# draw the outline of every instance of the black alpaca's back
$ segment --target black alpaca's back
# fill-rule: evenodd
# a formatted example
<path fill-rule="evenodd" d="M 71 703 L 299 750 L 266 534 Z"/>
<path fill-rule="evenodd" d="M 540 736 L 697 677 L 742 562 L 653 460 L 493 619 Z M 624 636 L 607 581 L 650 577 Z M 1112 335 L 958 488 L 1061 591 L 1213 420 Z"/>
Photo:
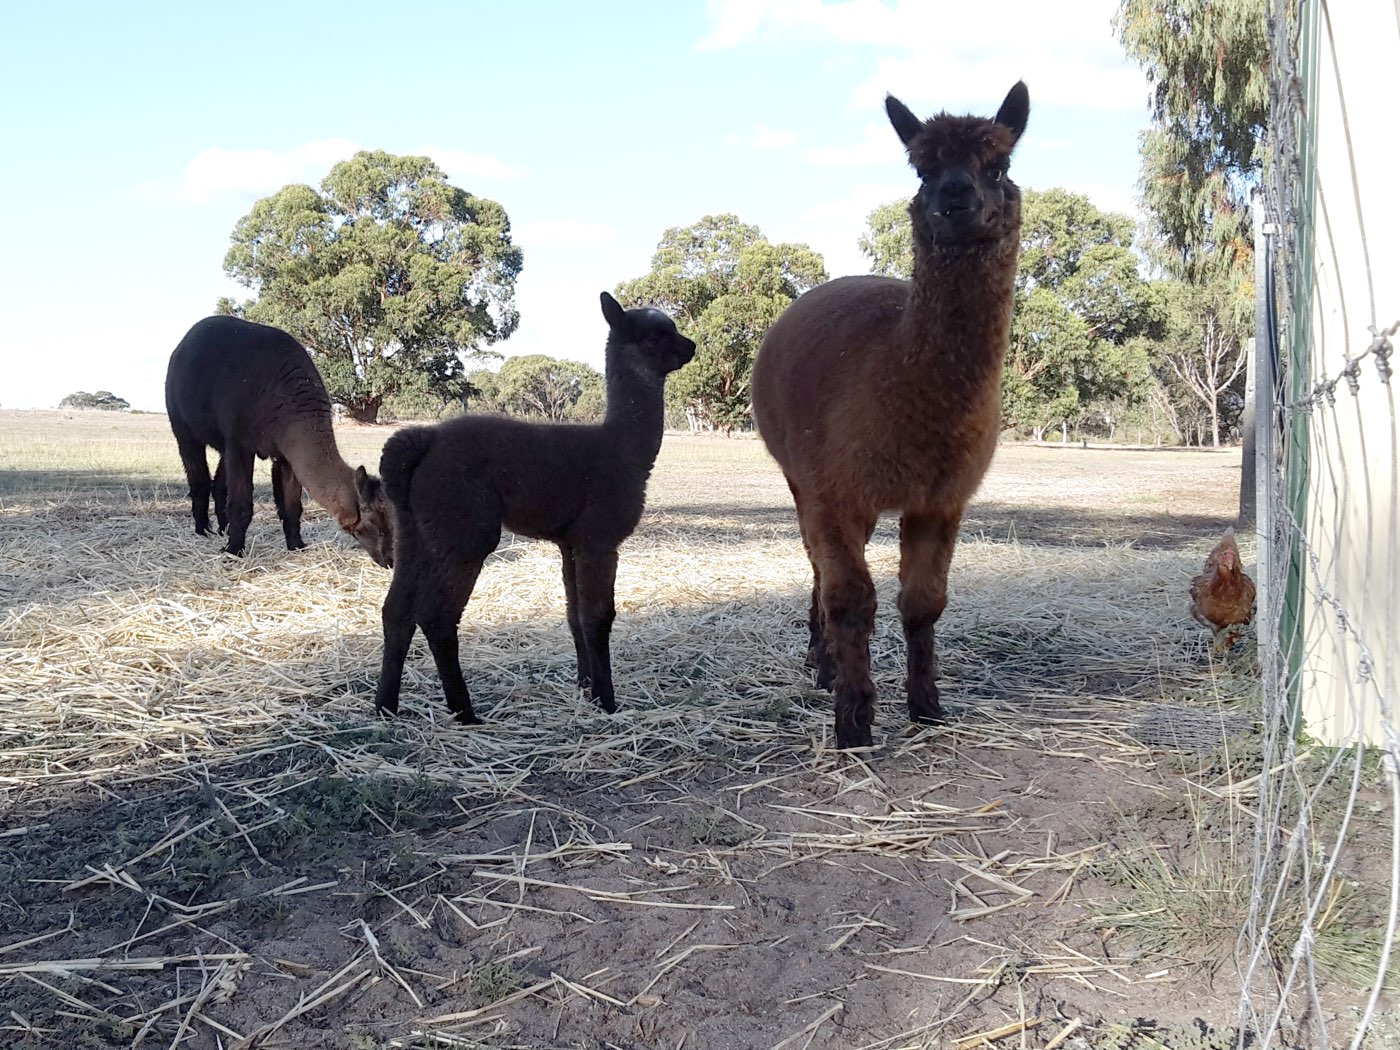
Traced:
<path fill-rule="evenodd" d="M 603 424 L 590 426 L 531 423 L 515 419 L 468 415 L 435 426 L 406 428 L 386 442 L 380 467 L 394 511 L 396 537 L 394 577 L 383 611 L 385 646 L 376 706 L 381 711 L 396 713 L 404 658 L 416 627 L 422 628 L 433 652 L 449 707 L 461 722 L 476 722 L 458 659 L 457 628 L 485 558 L 497 547 L 503 526 L 520 535 L 557 542 L 561 550 L 569 626 L 575 642 L 580 686 L 589 686 L 605 711 L 616 710 L 608 649 L 618 546 L 634 531 L 643 511 L 646 483 L 662 438 L 664 377 L 693 358 L 695 344 L 678 333 L 670 319 L 655 309 L 625 311 L 605 292 L 601 300 L 610 331 L 607 349 L 608 410 Z"/>

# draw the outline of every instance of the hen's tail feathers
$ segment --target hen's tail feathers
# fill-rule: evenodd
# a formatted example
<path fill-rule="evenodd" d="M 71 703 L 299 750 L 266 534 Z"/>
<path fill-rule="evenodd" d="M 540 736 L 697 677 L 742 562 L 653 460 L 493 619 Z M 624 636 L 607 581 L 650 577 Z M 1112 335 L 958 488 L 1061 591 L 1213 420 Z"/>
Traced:
<path fill-rule="evenodd" d="M 400 431 L 391 436 L 385 444 L 381 456 L 379 472 L 390 501 L 403 512 L 408 510 L 413 473 L 432 445 L 435 431 L 426 427 L 411 427 Z"/>

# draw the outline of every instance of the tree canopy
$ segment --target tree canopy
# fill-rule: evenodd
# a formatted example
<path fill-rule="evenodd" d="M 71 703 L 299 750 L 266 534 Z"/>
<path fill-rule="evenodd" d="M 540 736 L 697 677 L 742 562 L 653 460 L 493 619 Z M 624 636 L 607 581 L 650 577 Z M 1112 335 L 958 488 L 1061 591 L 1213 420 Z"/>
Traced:
<path fill-rule="evenodd" d="M 913 252 L 912 229 L 907 200 L 898 200 L 877 207 L 867 217 L 867 231 L 858 238 L 858 247 L 871 261 L 871 272 L 878 275 L 895 277 L 908 280 L 912 277 Z"/>
<path fill-rule="evenodd" d="M 386 398 L 460 398 L 467 390 L 463 355 L 474 355 L 514 332 L 519 320 L 514 298 L 515 283 L 523 264 L 521 250 L 512 243 L 509 220 L 502 205 L 452 186 L 431 158 L 365 150 L 335 165 L 317 189 L 303 184 L 290 185 L 260 201 L 236 224 L 223 266 L 228 276 L 254 291 L 245 303 L 221 300 L 216 309 L 282 328 L 306 345 L 320 369 L 332 400 L 344 404 L 356 419 L 373 422 Z"/>
<path fill-rule="evenodd" d="M 477 371 L 467 376 L 477 392 L 472 399 L 472 407 L 553 421 L 595 422 L 601 420 L 607 402 L 603 375 L 585 363 L 534 354 L 507 358 L 497 372 Z"/>
<path fill-rule="evenodd" d="M 733 214 L 708 215 L 691 226 L 667 229 L 658 245 L 649 274 L 619 285 L 615 295 L 624 306 L 653 305 L 670 313 L 682 331 L 698 343 L 695 361 L 670 379 L 666 395 L 673 408 L 683 410 L 693 426 L 728 431 L 747 425 L 752 364 L 765 331 L 797 296 L 827 279 L 822 256 L 804 244 L 770 243 L 756 226 L 745 223 Z"/>
<path fill-rule="evenodd" d="M 1003 413 L 1007 426 L 1028 428 L 1038 436 L 1052 424 L 1074 422 L 1091 402 L 1133 400 L 1144 395 L 1151 374 L 1148 338 L 1160 330 L 1161 314 L 1157 296 L 1141 275 L 1133 246 L 1134 224 L 1127 216 L 1099 210 L 1087 197 L 1059 189 L 1024 192 L 1021 252 L 1009 350 L 1003 377 Z M 904 277 L 912 273 L 913 256 L 908 205 L 899 200 L 875 209 L 868 218 L 868 230 L 859 243 L 877 273 Z"/>
<path fill-rule="evenodd" d="M 130 409 L 130 405 L 128 401 L 106 390 L 100 390 L 92 394 L 85 391 L 77 391 L 65 397 L 59 404 L 58 408 L 71 408 L 92 409 L 112 411 L 126 411 Z"/>
<path fill-rule="evenodd" d="M 1213 443 L 1220 443 L 1223 398 L 1240 399 L 1231 388 L 1243 370 L 1253 297 L 1253 250 L 1249 190 L 1257 182 L 1264 162 L 1263 133 L 1268 113 L 1269 56 L 1265 0 L 1221 0 L 1207 5 L 1194 0 L 1122 0 L 1114 24 L 1124 48 L 1141 64 L 1153 89 L 1154 126 L 1142 135 L 1142 198 L 1150 223 L 1147 254 L 1159 271 L 1189 287 L 1171 290 L 1172 337 L 1163 378 L 1199 400 L 1209 418 Z"/>

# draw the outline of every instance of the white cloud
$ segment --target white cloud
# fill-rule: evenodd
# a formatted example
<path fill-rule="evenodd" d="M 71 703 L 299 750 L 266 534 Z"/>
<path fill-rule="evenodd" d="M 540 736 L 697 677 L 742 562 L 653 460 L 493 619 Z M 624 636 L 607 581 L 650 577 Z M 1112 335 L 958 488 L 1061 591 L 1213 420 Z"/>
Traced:
<path fill-rule="evenodd" d="M 618 232 L 609 224 L 566 219 L 564 220 L 525 222 L 512 225 L 512 241 L 524 247 L 543 244 L 559 245 L 596 244 L 613 239 Z"/>
<path fill-rule="evenodd" d="M 318 139 L 288 150 L 231 150 L 215 147 L 204 150 L 187 164 L 182 179 L 182 196 L 199 204 L 220 196 L 256 196 L 275 191 L 288 184 L 298 182 L 317 183 L 334 163 L 351 155 L 360 147 L 347 139 Z"/>
<path fill-rule="evenodd" d="M 696 45 L 699 50 L 715 50 L 735 47 L 767 34 L 784 35 L 801 32 L 811 36 L 826 36 L 844 43 L 882 44 L 898 35 L 899 6 L 893 9 L 876 0 L 842 0 L 836 3 L 823 3 L 819 0 L 718 0 L 709 5 L 715 28 Z"/>
<path fill-rule="evenodd" d="M 274 192 L 291 183 L 307 183 L 316 187 L 334 165 L 364 148 L 361 144 L 346 138 L 317 139 L 286 150 L 259 149 L 239 150 L 211 147 L 199 153 L 188 163 L 178 181 L 144 181 L 133 187 L 133 195 L 139 200 L 156 201 L 173 197 L 198 204 L 225 197 L 254 198 Z M 431 157 L 451 180 L 458 184 L 484 178 L 510 178 L 522 174 L 494 156 L 430 145 L 411 152 Z"/>
<path fill-rule="evenodd" d="M 1148 94 L 1144 76 L 1126 57 L 1112 35 L 1111 20 L 1119 0 L 1078 0 L 1071 6 L 1035 0 L 1001 0 L 992 24 L 983 5 L 897 0 L 888 5 L 874 0 L 721 0 L 710 7 L 712 29 L 696 46 L 702 49 L 731 48 L 754 42 L 786 41 L 796 36 L 853 47 L 868 46 L 887 53 L 876 56 L 874 74 L 857 86 L 849 103 L 854 110 L 876 106 L 887 91 L 894 93 L 918 112 L 949 108 L 981 112 L 994 105 L 1018 78 L 1026 80 L 1034 103 L 1074 105 L 1097 110 L 1127 110 L 1144 107 Z"/>
<path fill-rule="evenodd" d="M 871 181 L 854 185 L 839 197 L 807 208 L 799 215 L 800 229 L 790 232 L 778 231 L 782 239 L 808 243 L 823 255 L 830 277 L 869 272 L 869 260 L 860 253 L 857 243 L 860 236 L 867 230 L 867 217 L 877 207 L 898 200 L 908 200 L 914 191 L 908 181 L 900 183 Z"/>
<path fill-rule="evenodd" d="M 798 141 L 796 131 L 770 129 L 762 122 L 756 122 L 753 131 L 748 134 L 729 134 L 726 141 L 731 144 L 752 146 L 758 148 L 777 148 L 790 147 Z"/>
<path fill-rule="evenodd" d="M 804 155 L 812 163 L 823 166 L 841 166 L 899 162 L 904 159 L 905 153 L 897 137 L 886 120 L 866 124 L 864 138 L 850 145 L 844 146 L 823 145 L 807 150 Z"/>
<path fill-rule="evenodd" d="M 508 166 L 496 156 L 471 153 L 466 151 L 430 145 L 422 148 L 419 152 L 432 158 L 443 170 L 450 181 L 457 183 L 480 178 L 510 178 L 523 174 Z"/>

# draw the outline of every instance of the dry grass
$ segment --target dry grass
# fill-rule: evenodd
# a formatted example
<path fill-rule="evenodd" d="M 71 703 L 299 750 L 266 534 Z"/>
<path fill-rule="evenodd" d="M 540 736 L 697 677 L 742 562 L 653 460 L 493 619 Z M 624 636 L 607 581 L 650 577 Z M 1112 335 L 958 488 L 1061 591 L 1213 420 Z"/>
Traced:
<path fill-rule="evenodd" d="M 403 716 L 390 723 L 372 718 L 384 574 L 313 510 L 304 552 L 286 553 L 270 505 L 258 505 L 247 559 L 228 559 L 192 532 L 164 419 L 82 420 L 72 437 L 0 412 L 0 488 L 0 873 L 19 887 L 0 900 L 0 996 L 17 1004 L 0 1024 L 3 1045 L 60 1046 L 81 1028 L 100 1046 L 722 1045 L 791 1047 L 1064 1046 L 1119 1014 L 1180 1010 L 1172 967 L 1103 950 L 1085 909 L 1115 806 L 1145 806 L 1174 792 L 1174 776 L 1132 732 L 1162 701 L 1217 692 L 1204 641 L 1185 617 L 1185 584 L 1229 511 L 1230 489 L 1202 495 L 1223 460 L 1157 454 L 1100 453 L 1096 470 L 1046 450 L 1005 449 L 957 555 L 939 644 L 949 726 L 912 733 L 901 717 L 902 638 L 892 613 L 897 546 L 887 523 L 869 551 L 882 609 L 871 653 L 882 698 L 871 752 L 833 752 L 830 698 L 809 688 L 802 665 L 808 572 L 782 482 L 755 442 L 667 438 L 643 527 L 622 552 L 613 650 L 621 712 L 605 717 L 577 694 L 554 549 L 509 538 L 487 564 L 463 626 L 463 663 L 485 726 L 467 730 L 449 721 L 425 647 L 416 646 L 405 674 Z M 1154 521 L 1150 548 L 1135 545 L 1139 506 L 1096 497 L 1135 465 L 1196 501 Z M 374 465 L 386 429 L 346 428 L 345 456 Z M 1071 468 L 1047 507 L 1023 499 L 1057 464 Z M 1085 530 L 1084 544 L 1031 545 L 1014 537 L 1069 528 Z M 1228 1019 L 1234 1009 L 1225 989 L 1187 1008 Z M 1095 510 L 1073 519 L 1074 484 Z"/>

